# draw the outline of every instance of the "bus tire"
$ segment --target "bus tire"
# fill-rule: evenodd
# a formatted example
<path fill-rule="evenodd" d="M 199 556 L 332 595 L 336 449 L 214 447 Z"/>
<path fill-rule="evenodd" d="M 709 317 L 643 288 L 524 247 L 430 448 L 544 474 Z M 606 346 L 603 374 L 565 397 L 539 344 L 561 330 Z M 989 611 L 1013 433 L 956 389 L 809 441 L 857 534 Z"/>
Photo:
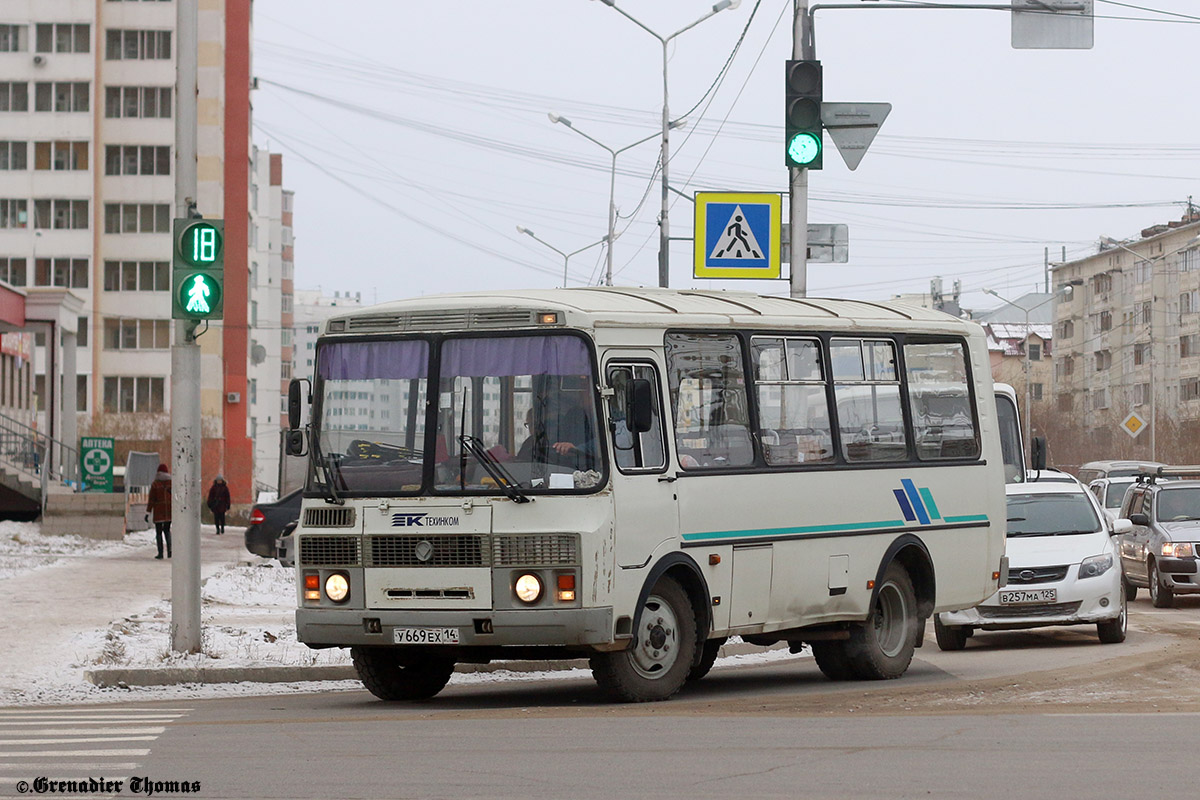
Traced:
<path fill-rule="evenodd" d="M 615 699 L 627 702 L 646 702 L 666 700 L 679 691 L 686 681 L 693 667 L 698 642 L 696 613 L 686 592 L 675 579 L 663 575 L 645 598 L 633 644 L 626 650 L 595 654 L 589 659 L 594 678 L 603 691 Z"/>
<path fill-rule="evenodd" d="M 367 690 L 380 699 L 390 701 L 418 700 L 427 699 L 436 695 L 444 688 L 453 672 L 455 663 L 451 658 L 403 654 L 391 648 L 381 647 L 351 647 L 351 656 L 356 672 Z"/>
<path fill-rule="evenodd" d="M 855 679 L 856 676 L 846 651 L 846 641 L 819 641 L 810 643 L 814 659 L 822 673 L 829 679 L 835 681 L 845 681 Z"/>
<path fill-rule="evenodd" d="M 915 591 L 910 576 L 902 564 L 894 560 L 886 569 L 878 586 L 869 616 L 864 625 L 852 627 L 845 649 L 851 667 L 856 677 L 862 680 L 878 680 L 898 678 L 906 671 L 913 657 L 918 616 Z"/>
<path fill-rule="evenodd" d="M 727 640 L 725 636 L 713 639 L 707 640 L 702 646 L 702 654 L 699 662 L 692 667 L 687 677 L 688 682 L 699 680 L 707 675 L 712 668 L 720 650 Z"/>

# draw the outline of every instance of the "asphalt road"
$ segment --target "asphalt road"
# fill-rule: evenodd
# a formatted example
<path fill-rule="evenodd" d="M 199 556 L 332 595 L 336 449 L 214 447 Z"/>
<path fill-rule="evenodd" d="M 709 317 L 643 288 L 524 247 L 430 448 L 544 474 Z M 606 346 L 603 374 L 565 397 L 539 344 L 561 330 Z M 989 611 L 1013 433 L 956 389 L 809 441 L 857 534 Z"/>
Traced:
<path fill-rule="evenodd" d="M 119 758 L 139 764 L 134 774 L 156 781 L 199 782 L 198 798 L 318 798 L 627 797 L 951 797 L 956 798 L 1193 797 L 1196 729 L 1200 714 L 1200 600 L 1186 600 L 1179 609 L 1157 610 L 1141 599 L 1133 605 L 1131 637 L 1122 645 L 1099 645 L 1091 628 L 977 635 L 962 653 L 941 653 L 930 639 L 904 679 L 877 683 L 830 683 L 808 658 L 757 666 L 720 668 L 667 704 L 607 705 L 587 678 L 452 686 L 430 702 L 387 705 L 360 691 L 66 709 L 0 710 L 0 725 L 24 721 L 23 734 L 43 737 L 22 752 L 53 751 L 54 734 L 83 725 L 144 728 L 146 740 L 75 747 L 128 748 L 129 757 L 61 756 L 57 769 L 90 761 L 99 769 Z M 16 780 L 55 773 L 54 756 L 0 758 L 0 795 L 16 795 Z M 128 777 L 114 767 L 104 777 Z"/>

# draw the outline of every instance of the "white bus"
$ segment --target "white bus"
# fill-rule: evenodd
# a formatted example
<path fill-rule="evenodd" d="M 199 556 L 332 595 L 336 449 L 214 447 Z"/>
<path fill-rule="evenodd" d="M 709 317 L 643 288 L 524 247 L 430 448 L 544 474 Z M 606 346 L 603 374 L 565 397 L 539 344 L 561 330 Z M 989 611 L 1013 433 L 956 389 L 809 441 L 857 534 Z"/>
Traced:
<path fill-rule="evenodd" d="M 977 325 L 921 308 L 864 301 L 780 298 L 733 292 L 587 288 L 430 296 L 349 312 L 326 321 L 317 345 L 310 425 L 291 434 L 290 450 L 308 449 L 310 467 L 297 536 L 298 638 L 312 648 L 347 647 L 367 689 L 386 700 L 427 698 L 442 690 L 457 662 L 587 656 L 597 682 L 613 697 L 629 701 L 664 700 L 709 670 L 723 641 L 735 635 L 755 645 L 810 645 L 820 669 L 833 680 L 896 678 L 906 670 L 932 613 L 971 606 L 994 593 L 1005 574 L 1005 469 L 984 334 Z M 298 380 L 289 395 L 289 416 L 295 429 L 305 408 Z"/>

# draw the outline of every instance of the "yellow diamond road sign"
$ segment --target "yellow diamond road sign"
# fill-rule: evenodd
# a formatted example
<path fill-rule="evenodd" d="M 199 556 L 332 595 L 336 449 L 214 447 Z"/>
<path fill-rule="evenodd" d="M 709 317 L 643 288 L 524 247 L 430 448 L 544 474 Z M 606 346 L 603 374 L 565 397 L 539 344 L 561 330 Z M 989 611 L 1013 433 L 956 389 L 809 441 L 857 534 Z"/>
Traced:
<path fill-rule="evenodd" d="M 1131 412 L 1121 423 L 1121 428 L 1132 438 L 1136 438 L 1147 425 L 1147 421 L 1135 412 Z"/>

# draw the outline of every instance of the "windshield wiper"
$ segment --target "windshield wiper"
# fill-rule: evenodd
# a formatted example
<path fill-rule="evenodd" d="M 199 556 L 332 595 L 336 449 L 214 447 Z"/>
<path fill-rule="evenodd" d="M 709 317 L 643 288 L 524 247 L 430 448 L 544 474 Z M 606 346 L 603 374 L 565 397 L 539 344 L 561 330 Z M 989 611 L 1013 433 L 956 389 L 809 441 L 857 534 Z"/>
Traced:
<path fill-rule="evenodd" d="M 319 432 L 310 429 L 310 444 L 309 453 L 311 462 L 324 478 L 324 485 L 328 490 L 327 494 L 323 493 L 325 502 L 340 505 L 344 504 L 344 500 L 338 496 L 335 482 L 337 477 L 335 473 L 336 466 L 330 458 L 324 455 L 319 443 Z"/>
<path fill-rule="evenodd" d="M 506 496 L 516 503 L 532 502 L 530 498 L 520 489 L 518 482 L 507 469 L 488 452 L 479 438 L 469 434 L 460 434 L 458 438 L 464 452 L 470 452 L 496 482 Z"/>

